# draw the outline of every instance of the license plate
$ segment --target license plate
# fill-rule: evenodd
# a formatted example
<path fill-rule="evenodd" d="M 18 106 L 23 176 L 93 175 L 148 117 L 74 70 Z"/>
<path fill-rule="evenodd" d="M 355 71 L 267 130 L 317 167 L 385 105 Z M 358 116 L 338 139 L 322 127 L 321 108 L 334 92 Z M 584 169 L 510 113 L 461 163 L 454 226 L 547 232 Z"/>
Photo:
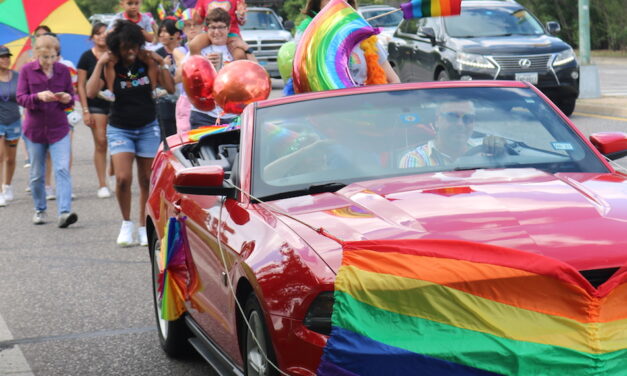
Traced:
<path fill-rule="evenodd" d="M 528 82 L 535 85 L 538 83 L 538 74 L 537 72 L 533 72 L 531 73 L 516 73 L 515 76 L 515 80 Z"/>

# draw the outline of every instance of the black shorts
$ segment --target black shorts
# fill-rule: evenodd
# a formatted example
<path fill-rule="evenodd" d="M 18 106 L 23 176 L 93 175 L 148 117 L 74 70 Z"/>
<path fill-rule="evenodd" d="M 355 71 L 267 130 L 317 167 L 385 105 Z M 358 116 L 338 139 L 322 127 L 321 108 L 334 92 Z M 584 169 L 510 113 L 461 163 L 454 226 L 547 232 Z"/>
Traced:
<path fill-rule="evenodd" d="M 92 114 L 96 114 L 109 115 L 109 106 L 105 107 L 95 106 L 89 106 L 88 108 L 90 113 Z"/>

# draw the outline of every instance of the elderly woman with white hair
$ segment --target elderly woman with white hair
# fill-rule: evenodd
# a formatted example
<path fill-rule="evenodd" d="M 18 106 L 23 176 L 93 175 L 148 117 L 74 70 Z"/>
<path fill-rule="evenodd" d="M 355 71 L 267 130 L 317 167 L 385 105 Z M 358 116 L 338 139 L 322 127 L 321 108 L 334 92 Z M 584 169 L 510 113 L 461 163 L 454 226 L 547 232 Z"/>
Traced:
<path fill-rule="evenodd" d="M 69 170 L 71 150 L 70 129 L 65 109 L 72 105 L 74 92 L 70 72 L 66 66 L 57 62 L 60 49 L 59 40 L 52 36 L 42 35 L 35 40 L 35 52 L 36 60 L 24 65 L 20 72 L 17 89 L 17 99 L 19 104 L 25 108 L 25 118 L 23 124 L 23 132 L 31 160 L 30 185 L 35 208 L 33 224 L 42 224 L 46 222 L 46 211 L 47 207 L 44 178 L 46 153 L 50 152 L 55 176 L 58 217 L 58 226 L 63 229 L 76 222 L 79 217 L 71 211 L 72 199 L 71 201 L 72 184 Z"/>

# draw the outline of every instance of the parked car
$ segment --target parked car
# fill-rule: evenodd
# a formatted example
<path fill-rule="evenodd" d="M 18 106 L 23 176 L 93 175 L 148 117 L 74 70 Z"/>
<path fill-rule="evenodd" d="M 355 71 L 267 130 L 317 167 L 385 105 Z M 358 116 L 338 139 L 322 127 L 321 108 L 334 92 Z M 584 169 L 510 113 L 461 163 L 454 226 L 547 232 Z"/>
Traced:
<path fill-rule="evenodd" d="M 457 81 L 373 86 L 304 94 L 257 102 L 246 107 L 241 118 L 241 129 L 212 133 L 192 142 L 186 135 L 167 138 L 168 148 L 159 151 L 153 163 L 147 217 L 154 286 L 153 297 L 162 348 L 173 357 L 189 351 L 187 339 L 221 374 L 273 375 L 271 361 L 287 374 L 314 375 L 330 332 L 335 277 L 342 259 L 342 246 L 324 233 L 343 240 L 448 239 L 502 246 L 551 257 L 574 267 L 596 287 L 607 279 L 627 260 L 624 224 L 627 219 L 627 175 L 616 171 L 606 157 L 614 159 L 627 155 L 627 134 L 619 133 L 592 134 L 589 141 L 535 86 L 523 81 Z M 163 303 L 160 291 L 160 274 L 164 268 L 162 243 L 168 218 L 185 218 L 189 254 L 183 258 L 182 270 L 194 271 L 196 288 L 189 290 L 182 317 L 169 322 L 162 318 Z M 446 123 L 451 131 L 466 131 L 468 148 L 457 160 L 400 167 L 408 154 L 434 141 L 435 129 Z M 502 154 L 491 153 L 483 146 L 487 137 L 502 139 Z M 463 102 L 469 110 L 464 114 L 444 111 L 445 104 Z"/>
<path fill-rule="evenodd" d="M 378 35 L 381 41 L 385 48 L 386 48 L 396 29 L 403 17 L 401 12 L 396 11 L 396 12 L 385 15 L 370 21 L 369 22 L 372 26 L 381 28 L 381 33 Z M 366 19 L 374 17 L 397 10 L 399 9 L 384 5 L 368 5 L 366 6 L 362 6 L 358 8 L 358 12 Z"/>
<path fill-rule="evenodd" d="M 247 13 L 247 20 L 245 24 L 240 27 L 242 37 L 253 49 L 258 62 L 265 68 L 272 77 L 280 77 L 277 62 L 278 51 L 282 45 L 292 39 L 292 34 L 283 27 L 281 18 L 270 8 L 256 7 L 249 7 Z"/>
<path fill-rule="evenodd" d="M 567 116 L 573 112 L 579 92 L 579 65 L 572 48 L 555 35 L 560 29 L 559 23 L 552 21 L 543 26 L 529 11 L 514 1 L 463 1 L 461 16 L 427 18 L 406 20 L 400 24 L 389 47 L 389 60 L 403 82 L 417 81 L 491 79 L 528 81 L 535 85 L 548 96 Z"/>
<path fill-rule="evenodd" d="M 105 24 L 108 25 L 114 20 L 115 16 L 115 14 L 111 13 L 102 14 L 98 13 L 99 14 L 94 14 L 90 16 L 88 20 L 92 25 L 96 23 L 96 22 L 100 22 Z"/>

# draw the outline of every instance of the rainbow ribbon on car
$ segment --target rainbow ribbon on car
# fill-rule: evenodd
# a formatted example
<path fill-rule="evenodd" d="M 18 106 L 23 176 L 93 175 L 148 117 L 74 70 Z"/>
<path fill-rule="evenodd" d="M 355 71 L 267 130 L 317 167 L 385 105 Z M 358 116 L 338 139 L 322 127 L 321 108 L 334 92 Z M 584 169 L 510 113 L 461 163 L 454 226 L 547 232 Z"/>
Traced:
<path fill-rule="evenodd" d="M 343 259 L 335 284 L 332 330 L 318 371 L 319 375 L 491 375 L 624 375 L 627 366 L 627 268 L 622 268 L 596 289 L 572 266 L 545 256 L 502 247 L 461 241 L 411 239 L 406 240 L 358 241 L 343 243 Z"/>

